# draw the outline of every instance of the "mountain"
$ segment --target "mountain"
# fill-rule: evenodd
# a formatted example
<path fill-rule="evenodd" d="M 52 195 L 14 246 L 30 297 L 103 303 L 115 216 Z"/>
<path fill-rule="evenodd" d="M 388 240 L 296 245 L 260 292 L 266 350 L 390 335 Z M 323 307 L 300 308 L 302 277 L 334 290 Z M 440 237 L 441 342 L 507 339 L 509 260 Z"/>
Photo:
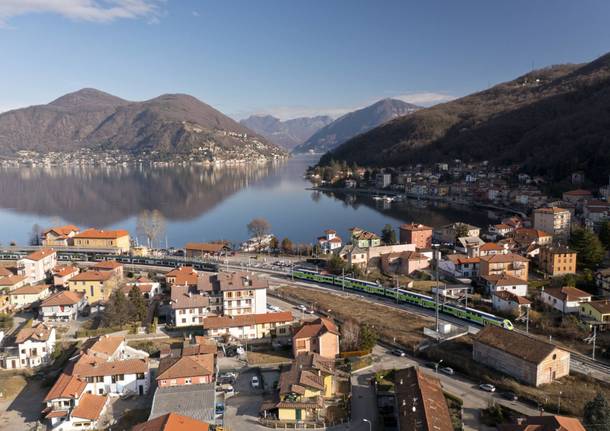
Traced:
<path fill-rule="evenodd" d="M 418 106 L 394 99 L 384 99 L 366 107 L 346 114 L 319 130 L 314 134 L 305 142 L 294 149 L 295 153 L 315 152 L 319 153 L 328 151 L 335 148 L 351 138 L 367 131 L 397 117 L 403 116 L 414 112 L 420 108 Z"/>
<path fill-rule="evenodd" d="M 107 150 L 119 150 L 134 154 L 140 154 L 145 151 L 168 155 L 183 154 L 196 154 L 203 159 L 238 159 L 276 156 L 285 154 L 282 150 L 210 106 L 189 95 L 179 94 L 167 94 L 142 102 L 130 102 L 94 89 L 84 89 L 65 95 L 48 104 L 19 109 L 0 114 L 0 155 L 12 155 L 19 150 L 28 150 L 43 153 L 52 151 L 59 152 L 69 152 L 84 148 Z"/>
<path fill-rule="evenodd" d="M 531 72 L 512 81 L 499 84 L 489 89 L 397 119 L 350 140 L 321 159 L 322 165 L 333 159 L 355 162 L 365 165 L 390 166 L 453 160 L 474 161 L 486 160 L 497 165 L 518 164 L 523 171 L 557 180 L 576 170 L 586 171 L 589 178 L 600 185 L 607 182 L 610 166 L 610 53 L 589 63 L 558 65 Z"/>
<path fill-rule="evenodd" d="M 282 121 L 275 117 L 268 115 L 262 116 L 254 115 L 240 121 L 241 124 L 258 133 L 270 141 L 285 149 L 290 150 L 304 142 L 318 130 L 332 122 L 332 118 L 328 116 L 304 117 Z"/>

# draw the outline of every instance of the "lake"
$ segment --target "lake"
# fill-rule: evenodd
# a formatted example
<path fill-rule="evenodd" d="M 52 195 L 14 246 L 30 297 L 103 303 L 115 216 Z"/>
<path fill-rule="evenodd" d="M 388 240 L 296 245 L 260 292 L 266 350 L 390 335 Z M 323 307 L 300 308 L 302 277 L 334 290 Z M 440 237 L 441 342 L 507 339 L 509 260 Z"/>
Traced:
<path fill-rule="evenodd" d="M 170 167 L 130 166 L 84 167 L 74 166 L 56 167 L 0 168 L 0 242 L 5 245 L 12 241 L 25 245 L 35 224 L 44 228 L 61 224 L 75 224 L 81 228 L 92 227 L 111 229 L 120 228 L 128 229 L 135 237 L 137 215 L 144 210 L 158 209 L 166 218 L 166 232 L 161 245 L 165 246 L 165 236 L 169 245 L 179 247 L 190 241 L 207 241 L 225 239 L 237 243 L 248 238 L 246 224 L 255 217 L 266 218 L 271 224 L 273 233 L 280 238 L 288 237 L 294 242 L 312 244 L 325 228 L 333 228 L 346 239 L 348 228 L 355 226 L 378 232 L 388 223 L 397 226 L 403 222 L 414 221 L 437 227 L 455 221 L 464 221 L 481 227 L 491 222 L 486 211 L 460 207 L 439 206 L 411 200 L 398 203 L 384 204 L 369 197 L 316 192 L 306 189 L 312 185 L 303 177 L 306 168 L 318 160 L 313 156 L 300 156 L 281 163 L 255 166 L 223 167 L 190 166 Z"/>

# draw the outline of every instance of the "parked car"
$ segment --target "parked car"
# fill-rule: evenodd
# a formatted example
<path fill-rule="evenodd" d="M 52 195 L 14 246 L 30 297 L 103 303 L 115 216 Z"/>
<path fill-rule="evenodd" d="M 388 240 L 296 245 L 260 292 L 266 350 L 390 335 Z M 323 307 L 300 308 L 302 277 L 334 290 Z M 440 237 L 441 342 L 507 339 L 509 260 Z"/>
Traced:
<path fill-rule="evenodd" d="M 444 367 L 440 369 L 441 372 L 448 375 L 453 375 L 455 374 L 454 370 L 450 367 Z"/>
<path fill-rule="evenodd" d="M 406 356 L 405 352 L 403 350 L 395 348 L 397 349 L 391 349 L 391 353 L 396 356 L 402 357 Z"/>
<path fill-rule="evenodd" d="M 298 310 L 305 311 L 307 310 L 307 307 L 306 306 L 301 304 L 302 305 L 299 305 L 296 307 Z"/>
<path fill-rule="evenodd" d="M 512 401 L 516 401 L 518 400 L 518 396 L 513 392 L 509 391 L 508 392 L 504 392 L 502 393 L 502 397 L 508 400 Z"/>
<path fill-rule="evenodd" d="M 219 390 L 224 393 L 224 395 L 225 399 L 229 398 L 235 395 L 234 387 L 230 384 L 222 384 L 224 385 L 220 385 Z"/>
<path fill-rule="evenodd" d="M 304 311 L 308 314 L 314 314 L 315 312 L 315 310 L 311 309 L 307 309 Z"/>
<path fill-rule="evenodd" d="M 254 389 L 258 389 L 260 386 L 260 382 L 258 376 L 253 376 L 251 379 L 251 385 Z"/>
<path fill-rule="evenodd" d="M 217 403 L 215 407 L 215 411 L 217 415 L 220 415 L 224 413 L 225 408 L 223 403 Z"/>
<path fill-rule="evenodd" d="M 496 390 L 495 386 L 491 384 L 480 384 L 479 387 L 482 390 L 488 392 L 495 392 Z"/>
<path fill-rule="evenodd" d="M 219 377 L 222 378 L 227 378 L 236 379 L 237 377 L 236 373 L 232 372 L 223 372 L 225 373 L 221 373 Z"/>

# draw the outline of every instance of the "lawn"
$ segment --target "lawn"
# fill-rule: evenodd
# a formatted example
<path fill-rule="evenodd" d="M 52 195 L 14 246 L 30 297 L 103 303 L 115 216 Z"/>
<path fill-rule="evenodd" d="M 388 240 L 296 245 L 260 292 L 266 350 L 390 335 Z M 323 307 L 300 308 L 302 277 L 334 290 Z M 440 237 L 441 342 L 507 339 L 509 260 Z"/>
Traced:
<path fill-rule="evenodd" d="M 287 350 L 279 350 L 277 351 L 248 351 L 247 356 L 248 364 L 251 365 L 271 364 L 280 363 L 290 363 L 292 359 L 291 352 Z"/>
<path fill-rule="evenodd" d="M 11 399 L 20 393 L 27 383 L 25 376 L 19 372 L 13 371 L 0 371 L 0 399 Z"/>
<path fill-rule="evenodd" d="M 423 327 L 433 325 L 433 320 L 390 307 L 371 302 L 365 298 L 361 298 L 350 295 L 320 290 L 312 288 L 297 288 L 289 286 L 281 286 L 274 292 L 279 296 L 284 297 L 300 303 L 310 304 L 315 302 L 319 309 L 327 310 L 330 315 L 341 321 L 351 317 L 361 324 L 367 324 L 375 328 L 380 338 L 389 341 L 394 341 L 413 351 L 424 338 Z"/>

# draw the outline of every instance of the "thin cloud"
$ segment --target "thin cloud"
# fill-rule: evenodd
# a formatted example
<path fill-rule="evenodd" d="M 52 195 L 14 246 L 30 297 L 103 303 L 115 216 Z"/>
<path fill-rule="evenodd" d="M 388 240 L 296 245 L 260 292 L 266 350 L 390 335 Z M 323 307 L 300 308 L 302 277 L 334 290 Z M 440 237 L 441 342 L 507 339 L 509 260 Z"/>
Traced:
<path fill-rule="evenodd" d="M 201 14 L 197 11 L 192 11 L 192 15 L 195 17 L 199 17 L 200 15 Z"/>
<path fill-rule="evenodd" d="M 1 0 L 0 5 L 0 25 L 6 25 L 9 19 L 17 16 L 35 13 L 53 13 L 77 21 L 102 22 L 109 22 L 121 19 L 146 19 L 150 22 L 157 22 L 161 12 L 161 6 L 166 0 Z"/>
<path fill-rule="evenodd" d="M 321 115 L 327 115 L 334 118 L 337 118 L 345 114 L 368 106 L 383 98 L 371 99 L 363 103 L 357 105 L 345 107 L 338 107 L 320 106 L 316 107 L 306 106 L 277 106 L 265 108 L 258 108 L 240 111 L 234 114 L 235 118 L 243 119 L 251 115 L 271 115 L 284 121 L 285 120 L 303 117 L 311 117 Z M 435 92 L 413 92 L 390 97 L 421 106 L 428 107 L 438 103 L 446 102 L 454 99 L 457 97 L 447 93 Z"/>

